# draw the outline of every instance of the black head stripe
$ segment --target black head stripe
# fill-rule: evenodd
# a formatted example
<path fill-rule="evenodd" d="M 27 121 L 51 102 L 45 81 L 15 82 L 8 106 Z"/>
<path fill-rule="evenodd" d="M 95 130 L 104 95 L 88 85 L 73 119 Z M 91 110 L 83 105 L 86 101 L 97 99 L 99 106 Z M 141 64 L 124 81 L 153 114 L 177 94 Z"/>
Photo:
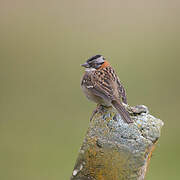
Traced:
<path fill-rule="evenodd" d="M 89 62 L 90 62 L 102 56 L 103 55 L 95 55 L 97 56 L 93 56 L 86 61 Z"/>

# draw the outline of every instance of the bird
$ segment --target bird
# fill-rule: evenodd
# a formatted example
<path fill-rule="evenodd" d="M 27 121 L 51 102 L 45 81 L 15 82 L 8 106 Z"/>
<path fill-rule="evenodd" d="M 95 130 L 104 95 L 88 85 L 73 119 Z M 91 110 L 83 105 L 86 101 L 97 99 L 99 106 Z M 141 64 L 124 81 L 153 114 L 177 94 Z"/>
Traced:
<path fill-rule="evenodd" d="M 133 123 L 133 120 L 131 119 L 129 114 L 123 105 L 123 103 L 127 105 L 127 101 L 126 92 L 119 78 L 116 74 L 114 70 L 106 59 L 106 58 L 101 55 L 97 55 L 93 56 L 87 60 L 84 64 L 80 65 L 85 68 L 85 72 L 82 78 L 81 82 L 81 86 L 84 93 L 87 98 L 92 101 L 98 104 L 98 106 L 107 107 L 111 107 L 115 108 L 120 115 L 126 124 L 127 123 Z M 93 114 L 93 116 L 97 111 L 96 109 Z"/>

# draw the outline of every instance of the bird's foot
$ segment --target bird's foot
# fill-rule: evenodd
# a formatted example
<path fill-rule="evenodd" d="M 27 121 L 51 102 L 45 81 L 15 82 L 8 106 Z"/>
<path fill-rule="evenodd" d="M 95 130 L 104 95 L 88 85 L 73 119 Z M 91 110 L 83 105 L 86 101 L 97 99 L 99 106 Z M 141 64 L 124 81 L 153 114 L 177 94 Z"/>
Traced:
<path fill-rule="evenodd" d="M 99 113 L 104 112 L 104 106 L 100 104 L 98 104 L 95 110 L 94 110 L 90 119 L 91 122 L 96 113 Z"/>

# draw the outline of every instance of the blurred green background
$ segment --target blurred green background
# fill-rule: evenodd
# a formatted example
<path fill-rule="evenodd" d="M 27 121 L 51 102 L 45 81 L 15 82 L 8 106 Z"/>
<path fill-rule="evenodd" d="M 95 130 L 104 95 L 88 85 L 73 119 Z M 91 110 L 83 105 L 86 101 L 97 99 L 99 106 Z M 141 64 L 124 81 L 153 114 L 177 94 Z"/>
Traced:
<path fill-rule="evenodd" d="M 153 155 L 147 175 L 147 180 L 175 180 L 180 179 L 179 153 L 180 149 L 180 121 L 178 117 L 178 113 L 180 106 L 180 20 L 180 4 L 178 0 L 146 1 L 140 0 L 134 1 L 126 0 L 100 1 L 90 0 L 54 0 L 50 1 L 36 0 L 0 0 L 0 7 L 0 134 L 0 180 L 67 180 L 71 175 L 77 155 L 87 129 L 90 115 L 96 104 L 88 102 L 82 93 L 80 87 L 80 81 L 83 71 L 80 65 L 89 57 L 98 54 L 102 54 L 110 61 L 126 88 L 130 105 L 144 104 L 148 106 L 153 115 L 162 119 L 165 123 L 159 143 Z"/>

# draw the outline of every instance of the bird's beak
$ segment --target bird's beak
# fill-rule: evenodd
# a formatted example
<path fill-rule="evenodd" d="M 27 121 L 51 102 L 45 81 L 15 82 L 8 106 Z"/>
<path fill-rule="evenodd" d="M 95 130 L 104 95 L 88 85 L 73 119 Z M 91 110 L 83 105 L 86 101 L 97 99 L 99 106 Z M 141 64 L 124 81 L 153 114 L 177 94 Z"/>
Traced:
<path fill-rule="evenodd" d="M 86 62 L 83 64 L 81 64 L 82 67 L 89 68 L 89 64 Z"/>

